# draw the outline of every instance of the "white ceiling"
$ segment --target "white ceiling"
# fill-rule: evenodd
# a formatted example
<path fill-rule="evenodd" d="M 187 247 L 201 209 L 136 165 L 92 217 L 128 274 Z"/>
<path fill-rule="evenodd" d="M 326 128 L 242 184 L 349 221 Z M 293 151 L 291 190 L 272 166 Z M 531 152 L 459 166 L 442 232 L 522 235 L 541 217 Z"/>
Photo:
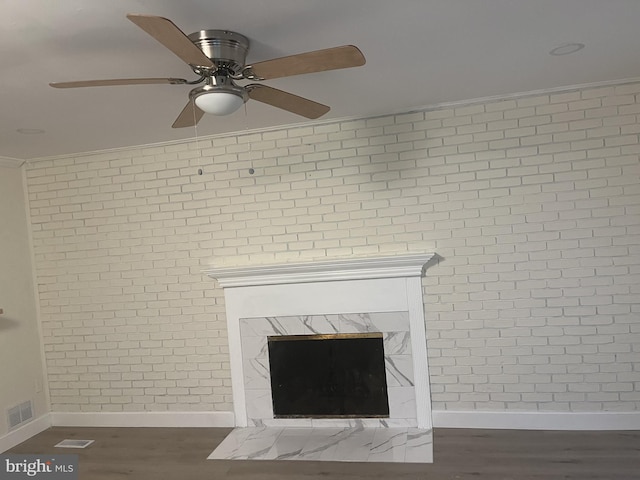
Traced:
<path fill-rule="evenodd" d="M 170 126 L 187 101 L 190 85 L 163 85 L 87 88 L 62 90 L 50 88 L 47 82 L 128 77 L 170 77 L 196 78 L 187 65 L 124 17 L 127 12 L 167 16 L 187 34 L 202 29 L 229 29 L 245 35 L 251 40 L 248 63 L 345 44 L 357 45 L 368 60 L 364 67 L 271 80 L 267 84 L 332 106 L 327 119 L 378 115 L 446 102 L 564 86 L 640 77 L 640 0 L 180 0 L 3 0 L 0 4 L 0 81 L 2 96 L 0 123 L 0 157 L 26 159 L 196 137 L 194 128 L 174 130 Z M 197 127 L 197 136 L 306 122 L 304 118 L 252 101 L 229 117 L 205 116 Z M 587 46 L 573 55 L 557 56 L 548 55 L 553 48 L 573 41 Z M 43 129 L 45 133 L 37 135 L 19 134 L 17 129 Z"/>

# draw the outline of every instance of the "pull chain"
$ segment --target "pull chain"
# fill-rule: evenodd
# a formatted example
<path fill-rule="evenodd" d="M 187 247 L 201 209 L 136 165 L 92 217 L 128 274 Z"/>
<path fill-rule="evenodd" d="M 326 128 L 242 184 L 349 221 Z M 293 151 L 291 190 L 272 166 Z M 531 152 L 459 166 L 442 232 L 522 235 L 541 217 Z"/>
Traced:
<path fill-rule="evenodd" d="M 244 104 L 245 124 L 245 134 L 247 135 L 248 149 L 248 153 L 250 165 L 252 164 L 252 158 L 251 141 L 249 131 L 249 127 L 247 109 L 246 103 Z M 248 171 L 249 175 L 253 175 L 255 172 L 254 168 L 251 165 Z"/>
<path fill-rule="evenodd" d="M 197 121 L 196 115 L 196 111 L 195 100 L 191 99 L 192 104 L 193 108 L 192 109 L 193 113 L 194 127 L 195 137 L 196 149 L 199 154 L 199 167 L 197 171 L 198 176 L 203 174 L 202 161 L 202 153 L 199 147 L 199 141 Z"/>

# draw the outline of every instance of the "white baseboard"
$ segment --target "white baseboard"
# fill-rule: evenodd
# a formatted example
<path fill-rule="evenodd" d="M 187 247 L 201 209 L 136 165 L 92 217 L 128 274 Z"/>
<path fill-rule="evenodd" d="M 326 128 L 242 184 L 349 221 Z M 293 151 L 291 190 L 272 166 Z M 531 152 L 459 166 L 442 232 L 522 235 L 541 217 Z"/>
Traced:
<path fill-rule="evenodd" d="M 23 442 L 47 429 L 51 427 L 51 417 L 48 413 L 35 419 L 23 426 L 0 437 L 0 453 L 4 452 Z"/>
<path fill-rule="evenodd" d="M 94 427 L 231 427 L 235 425 L 233 412 L 94 412 L 51 412 L 51 422 L 53 426 Z"/>
<path fill-rule="evenodd" d="M 640 430 L 640 412 L 520 412 L 498 411 L 437 411 L 433 412 L 433 424 L 435 428 L 506 429 L 541 430 Z M 53 412 L 42 416 L 0 438 L 0 453 L 14 447 L 52 426 L 103 427 L 235 427 L 233 412 L 82 412 Z"/>
<path fill-rule="evenodd" d="M 432 411 L 434 428 L 506 429 L 539 430 L 640 430 L 640 412 L 553 412 L 477 411 Z"/>

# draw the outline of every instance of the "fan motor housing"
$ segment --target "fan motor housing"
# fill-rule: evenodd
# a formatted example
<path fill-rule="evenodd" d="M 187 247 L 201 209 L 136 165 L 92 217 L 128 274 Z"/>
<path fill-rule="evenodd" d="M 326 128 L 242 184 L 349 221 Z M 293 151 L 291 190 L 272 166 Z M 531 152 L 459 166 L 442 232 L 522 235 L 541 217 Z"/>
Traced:
<path fill-rule="evenodd" d="M 227 69 L 234 73 L 239 72 L 245 65 L 246 57 L 249 47 L 249 42 L 248 38 L 235 32 L 224 30 L 202 30 L 188 35 L 188 38 L 200 48 L 207 57 L 214 61 L 217 67 L 222 67 Z"/>

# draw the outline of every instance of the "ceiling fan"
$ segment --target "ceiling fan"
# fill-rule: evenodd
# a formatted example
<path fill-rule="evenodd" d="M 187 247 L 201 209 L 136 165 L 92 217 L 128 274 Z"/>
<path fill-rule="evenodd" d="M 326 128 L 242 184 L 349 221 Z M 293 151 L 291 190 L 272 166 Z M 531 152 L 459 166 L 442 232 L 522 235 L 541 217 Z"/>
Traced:
<path fill-rule="evenodd" d="M 202 30 L 186 36 L 170 19 L 157 16 L 134 14 L 128 14 L 127 18 L 187 63 L 199 78 L 193 81 L 180 78 L 140 78 L 95 80 L 49 83 L 51 87 L 60 88 L 149 84 L 200 85 L 189 92 L 189 101 L 173 124 L 173 128 L 191 127 L 197 124 L 205 113 L 224 115 L 234 112 L 249 99 L 254 100 L 312 119 L 322 116 L 330 110 L 329 106 L 259 83 L 253 83 L 243 86 L 235 82 L 243 80 L 258 81 L 309 73 L 360 66 L 365 64 L 365 58 L 357 47 L 350 45 L 341 46 L 263 61 L 252 65 L 246 65 L 246 56 L 249 49 L 249 41 L 245 36 L 227 30 Z"/>

